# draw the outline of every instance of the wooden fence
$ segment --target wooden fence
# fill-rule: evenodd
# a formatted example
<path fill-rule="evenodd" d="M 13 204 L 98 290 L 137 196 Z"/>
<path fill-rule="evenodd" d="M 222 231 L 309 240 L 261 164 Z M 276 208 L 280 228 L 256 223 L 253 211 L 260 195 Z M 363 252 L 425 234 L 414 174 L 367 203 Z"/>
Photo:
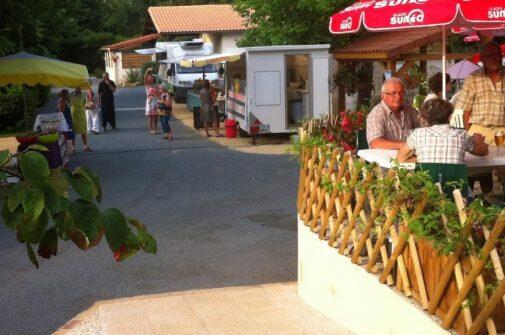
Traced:
<path fill-rule="evenodd" d="M 316 234 L 343 255 L 349 257 L 351 262 L 361 265 L 368 271 L 377 275 L 380 282 L 395 287 L 397 291 L 415 300 L 423 310 L 440 318 L 441 326 L 446 329 L 453 328 L 460 334 L 496 333 L 505 331 L 505 284 L 503 268 L 504 258 L 500 256 L 496 248 L 504 234 L 505 213 L 499 214 L 490 229 L 482 225 L 485 241 L 478 258 L 467 250 L 467 244 L 462 243 L 449 255 L 440 254 L 428 240 L 414 237 L 409 228 L 408 221 L 424 213 L 427 201 L 424 197 L 413 206 L 413 211 L 406 216 L 397 215 L 408 210 L 404 200 L 398 198 L 386 205 L 380 195 L 376 196 L 369 188 L 371 178 L 383 178 L 383 171 L 379 166 L 367 174 L 363 172 L 363 163 L 349 152 L 344 153 L 334 150 L 329 154 L 321 154 L 321 149 L 315 147 L 302 151 L 297 207 L 300 219 Z M 468 215 L 461 193 L 456 189 L 454 196 L 465 238 L 472 239 L 471 230 L 480 222 L 469 222 Z M 333 187 L 330 192 L 324 186 L 323 179 L 346 187 Z M 300 129 L 300 139 L 307 139 L 307 133 Z M 392 169 L 387 172 L 389 178 L 398 172 Z M 405 216 L 411 218 L 402 221 Z"/>

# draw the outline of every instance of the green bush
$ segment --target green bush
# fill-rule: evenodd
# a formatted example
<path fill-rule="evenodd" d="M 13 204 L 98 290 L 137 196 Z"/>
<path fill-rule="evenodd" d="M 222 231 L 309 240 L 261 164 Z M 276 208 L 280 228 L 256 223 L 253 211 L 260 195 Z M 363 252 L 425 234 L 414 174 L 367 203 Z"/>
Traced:
<path fill-rule="evenodd" d="M 48 102 L 50 94 L 50 86 L 37 85 L 32 87 L 26 86 L 24 88 L 24 97 L 23 94 L 23 86 L 17 85 L 12 85 L 5 88 L 0 89 L 0 131 L 23 131 L 31 129 L 36 116 L 36 108 L 44 105 Z M 25 109 L 25 98 L 26 100 L 26 112 Z"/>
<path fill-rule="evenodd" d="M 96 68 L 92 74 L 95 77 L 99 79 L 102 79 L 104 71 L 104 70 L 100 68 Z"/>
<path fill-rule="evenodd" d="M 16 85 L 12 85 L 7 87 L 0 89 L 0 131 L 22 131 L 31 129 L 36 116 L 36 107 L 40 105 L 39 100 L 42 96 L 47 102 L 47 97 L 43 94 L 48 90 L 41 89 L 36 86 L 32 87 L 25 86 L 23 91 L 23 86 Z M 26 100 L 26 112 L 25 109 L 25 98 Z"/>
<path fill-rule="evenodd" d="M 51 90 L 49 86 L 40 85 L 36 85 L 35 87 L 37 90 L 38 97 L 36 98 L 38 99 L 37 103 L 37 107 L 41 107 L 45 105 L 49 100 Z"/>
<path fill-rule="evenodd" d="M 126 82 L 132 84 L 142 81 L 140 71 L 136 69 L 129 69 L 131 70 L 126 70 L 126 73 L 125 78 Z"/>

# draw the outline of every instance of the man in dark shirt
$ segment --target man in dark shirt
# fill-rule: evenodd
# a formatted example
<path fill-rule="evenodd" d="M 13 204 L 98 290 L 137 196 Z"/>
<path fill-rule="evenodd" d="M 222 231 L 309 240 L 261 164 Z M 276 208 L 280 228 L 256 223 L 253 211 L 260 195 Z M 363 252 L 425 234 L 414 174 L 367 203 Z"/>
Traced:
<path fill-rule="evenodd" d="M 101 106 L 101 110 L 102 126 L 105 132 L 107 123 L 111 124 L 112 130 L 119 130 L 116 128 L 115 115 L 114 98 L 114 94 L 116 87 L 114 81 L 110 80 L 107 72 L 103 72 L 103 80 L 100 82 L 98 90 L 99 100 L 99 105 Z"/>

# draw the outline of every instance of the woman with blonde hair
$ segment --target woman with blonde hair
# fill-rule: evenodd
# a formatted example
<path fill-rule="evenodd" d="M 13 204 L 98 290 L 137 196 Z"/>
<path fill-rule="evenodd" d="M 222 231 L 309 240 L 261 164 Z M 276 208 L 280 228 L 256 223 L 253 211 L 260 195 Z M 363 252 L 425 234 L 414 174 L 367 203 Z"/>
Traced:
<path fill-rule="evenodd" d="M 82 92 L 80 87 L 76 87 L 74 94 L 71 100 L 71 112 L 73 124 L 73 130 L 75 134 L 80 134 L 83 144 L 85 153 L 93 150 L 88 146 L 87 135 L 87 125 L 85 112 L 84 108 L 86 99 Z M 75 151 L 75 138 L 73 141 L 73 147 Z"/>

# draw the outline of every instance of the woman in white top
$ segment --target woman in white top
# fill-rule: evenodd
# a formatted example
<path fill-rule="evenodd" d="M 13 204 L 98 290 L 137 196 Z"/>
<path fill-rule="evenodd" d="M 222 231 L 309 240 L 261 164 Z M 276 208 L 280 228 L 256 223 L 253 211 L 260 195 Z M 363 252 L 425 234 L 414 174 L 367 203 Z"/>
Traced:
<path fill-rule="evenodd" d="M 85 109 L 87 124 L 87 132 L 97 135 L 99 134 L 99 115 L 94 98 L 94 93 L 91 85 L 86 92 L 86 98 Z"/>

